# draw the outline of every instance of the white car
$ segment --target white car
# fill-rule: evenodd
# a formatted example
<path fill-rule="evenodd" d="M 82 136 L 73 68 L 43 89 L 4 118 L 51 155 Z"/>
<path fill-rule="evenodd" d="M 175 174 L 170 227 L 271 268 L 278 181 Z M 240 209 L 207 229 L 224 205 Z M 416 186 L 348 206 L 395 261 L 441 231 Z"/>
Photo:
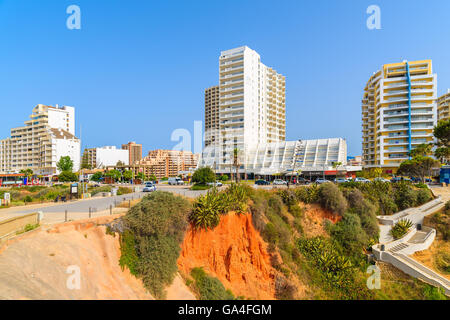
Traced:
<path fill-rule="evenodd" d="M 273 185 L 287 185 L 287 182 L 283 180 L 279 179 L 277 179 L 273 181 Z"/>
<path fill-rule="evenodd" d="M 356 177 L 354 181 L 356 182 L 365 183 L 370 183 L 371 181 L 365 178 L 360 177 Z"/>
<path fill-rule="evenodd" d="M 143 189 L 143 192 L 152 192 L 156 191 L 156 186 L 152 183 L 146 183 Z"/>
<path fill-rule="evenodd" d="M 183 185 L 185 184 L 183 180 L 181 178 L 177 177 L 172 177 L 168 179 L 168 184 L 171 185 Z"/>
<path fill-rule="evenodd" d="M 390 183 L 390 180 L 389 180 L 379 177 L 376 178 L 375 177 L 373 181 L 375 181 L 373 182 L 377 181 L 381 182 Z"/>
<path fill-rule="evenodd" d="M 222 182 L 218 181 L 214 182 L 210 182 L 206 184 L 209 186 L 212 186 L 219 187 L 223 186 Z"/>

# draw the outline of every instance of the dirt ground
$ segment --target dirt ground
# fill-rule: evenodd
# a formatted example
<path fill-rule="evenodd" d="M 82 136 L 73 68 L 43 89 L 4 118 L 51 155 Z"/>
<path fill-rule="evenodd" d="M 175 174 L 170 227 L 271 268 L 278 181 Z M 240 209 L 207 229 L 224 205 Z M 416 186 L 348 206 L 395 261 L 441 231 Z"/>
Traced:
<path fill-rule="evenodd" d="M 308 237 L 315 237 L 320 236 L 327 237 L 329 236 L 324 227 L 324 221 L 329 220 L 334 223 L 339 221 L 338 217 L 331 212 L 323 209 L 317 205 L 310 205 L 300 204 L 305 214 L 304 219 L 302 219 L 302 226 L 306 236 Z"/>
<path fill-rule="evenodd" d="M 72 222 L 46 227 L 42 227 L 33 231 L 10 240 L 0 249 L 0 299 L 37 299 L 41 300 L 68 299 L 82 300 L 91 299 L 140 299 L 154 299 L 144 287 L 141 281 L 119 266 L 120 250 L 119 237 L 106 234 L 106 227 L 100 225 L 111 221 L 121 215 L 116 215 Z M 174 283 L 168 290 L 168 299 L 194 299 L 192 295 L 178 276 Z M 77 282 L 78 274 L 80 280 L 78 289 Z"/>

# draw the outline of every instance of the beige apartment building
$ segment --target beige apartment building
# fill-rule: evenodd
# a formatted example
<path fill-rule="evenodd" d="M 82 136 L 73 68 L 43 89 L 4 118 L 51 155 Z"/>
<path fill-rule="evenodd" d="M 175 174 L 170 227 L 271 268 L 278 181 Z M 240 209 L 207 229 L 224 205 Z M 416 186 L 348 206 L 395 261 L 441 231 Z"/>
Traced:
<path fill-rule="evenodd" d="M 450 117 L 450 89 L 448 89 L 447 93 L 438 98 L 437 103 L 438 117 L 438 121 L 444 120 L 448 120 Z"/>
<path fill-rule="evenodd" d="M 5 174 L 10 174 L 17 173 L 25 169 L 31 169 L 37 175 L 50 176 L 58 173 L 57 164 L 61 157 L 69 156 L 74 163 L 74 170 L 77 171 L 80 166 L 80 140 L 75 137 L 75 108 L 67 106 L 60 107 L 46 106 L 39 103 L 33 110 L 29 120 L 26 121 L 24 126 L 11 129 L 11 136 L 3 140 L 0 140 L 0 173 Z"/>
<path fill-rule="evenodd" d="M 128 150 L 129 152 L 129 164 L 132 165 L 142 159 L 142 144 L 138 144 L 135 142 L 130 142 L 127 144 L 123 144 L 122 147 L 123 150 Z"/>
<path fill-rule="evenodd" d="M 409 159 L 409 152 L 421 144 L 434 142 L 433 129 L 437 122 L 436 101 L 437 76 L 433 73 L 431 60 L 416 61 L 395 63 L 383 65 L 381 69 L 371 76 L 364 90 L 362 102 L 362 116 L 363 160 L 365 168 L 377 167 L 384 168 L 386 172 L 391 173 L 404 161 Z"/>
<path fill-rule="evenodd" d="M 214 144 L 218 142 L 219 120 L 219 86 L 213 86 L 205 90 L 205 147 Z"/>
<path fill-rule="evenodd" d="M 188 171 L 197 167 L 198 155 L 192 153 L 191 151 L 158 150 L 149 151 L 148 155 L 130 167 L 134 170 L 135 174 L 142 172 L 147 176 L 154 175 L 158 178 L 169 177 L 176 177 L 183 171 Z"/>

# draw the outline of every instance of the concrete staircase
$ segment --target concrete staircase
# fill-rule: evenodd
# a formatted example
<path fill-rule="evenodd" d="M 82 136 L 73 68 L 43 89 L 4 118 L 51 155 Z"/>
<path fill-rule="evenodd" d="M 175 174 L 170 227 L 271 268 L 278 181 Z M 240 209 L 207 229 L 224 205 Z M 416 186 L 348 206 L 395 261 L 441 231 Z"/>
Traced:
<path fill-rule="evenodd" d="M 398 252 L 409 247 L 410 246 L 406 243 L 401 243 L 393 247 L 388 250 L 389 252 L 394 253 Z"/>

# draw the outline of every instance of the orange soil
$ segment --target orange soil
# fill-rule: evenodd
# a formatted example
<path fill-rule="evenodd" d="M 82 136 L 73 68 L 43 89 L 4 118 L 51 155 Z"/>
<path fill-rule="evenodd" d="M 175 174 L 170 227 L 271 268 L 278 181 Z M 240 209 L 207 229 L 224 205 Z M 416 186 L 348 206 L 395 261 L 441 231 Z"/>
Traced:
<path fill-rule="evenodd" d="M 195 230 L 189 229 L 182 244 L 182 251 L 178 261 L 179 270 L 187 275 L 195 267 L 203 267 L 206 272 L 216 277 L 237 296 L 255 299 L 275 299 L 275 278 L 276 272 L 270 264 L 270 255 L 267 251 L 267 245 L 253 226 L 251 214 L 240 214 L 230 213 L 221 217 L 221 223 L 213 230 Z"/>
<path fill-rule="evenodd" d="M 304 232 L 307 237 L 313 237 L 320 236 L 329 237 L 324 227 L 325 220 L 329 220 L 333 223 L 336 223 L 342 218 L 337 215 L 334 215 L 332 212 L 325 210 L 318 205 L 303 205 L 302 206 L 305 213 L 304 219 L 302 219 L 302 224 Z"/>

